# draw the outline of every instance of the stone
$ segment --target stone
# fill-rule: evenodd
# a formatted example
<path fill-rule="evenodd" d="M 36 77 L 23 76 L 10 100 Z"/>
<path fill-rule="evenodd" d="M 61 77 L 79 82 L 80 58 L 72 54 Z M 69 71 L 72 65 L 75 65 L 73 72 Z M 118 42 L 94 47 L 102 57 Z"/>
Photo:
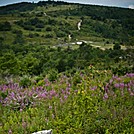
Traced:
<path fill-rule="evenodd" d="M 32 133 L 33 134 L 52 134 L 52 130 L 44 130 L 40 131 Z"/>

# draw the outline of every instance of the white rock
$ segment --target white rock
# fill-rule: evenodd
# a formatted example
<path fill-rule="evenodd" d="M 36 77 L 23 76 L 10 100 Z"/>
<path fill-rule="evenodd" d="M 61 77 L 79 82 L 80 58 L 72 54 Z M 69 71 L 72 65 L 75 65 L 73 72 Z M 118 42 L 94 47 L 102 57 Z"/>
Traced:
<path fill-rule="evenodd" d="M 77 44 L 73 42 L 74 43 L 70 43 L 73 45 Z"/>
<path fill-rule="evenodd" d="M 75 44 L 80 45 L 84 42 L 78 42 Z"/>
<path fill-rule="evenodd" d="M 52 130 L 42 130 L 44 131 L 40 131 L 32 133 L 33 134 L 52 134 Z"/>

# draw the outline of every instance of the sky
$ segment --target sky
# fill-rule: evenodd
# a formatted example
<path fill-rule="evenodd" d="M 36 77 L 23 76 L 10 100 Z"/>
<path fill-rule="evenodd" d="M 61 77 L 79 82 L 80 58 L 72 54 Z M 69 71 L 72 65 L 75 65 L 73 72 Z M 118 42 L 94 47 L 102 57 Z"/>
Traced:
<path fill-rule="evenodd" d="M 78 3 L 86 4 L 101 5 L 107 6 L 122 7 L 134 9 L 134 0 L 59 0 L 60 1 L 64 1 Z M 37 3 L 39 1 L 44 1 L 42 0 L 0 0 L 0 6 L 11 4 L 15 3 L 24 2 L 33 2 Z M 57 1 L 58 1 L 58 0 L 54 0 Z M 45 1 L 47 0 L 43 0 Z"/>

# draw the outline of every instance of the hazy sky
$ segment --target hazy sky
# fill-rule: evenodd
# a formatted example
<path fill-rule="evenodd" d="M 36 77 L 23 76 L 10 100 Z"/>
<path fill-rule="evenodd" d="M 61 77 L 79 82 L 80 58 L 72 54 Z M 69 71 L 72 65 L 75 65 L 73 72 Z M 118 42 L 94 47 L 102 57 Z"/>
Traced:
<path fill-rule="evenodd" d="M 81 3 L 92 4 L 99 5 L 110 6 L 123 7 L 130 8 L 134 9 L 134 0 L 59 0 L 62 1 L 72 2 Z M 44 1 L 42 0 L 0 0 L 0 6 L 14 3 L 23 2 L 21 1 L 28 2 L 33 2 Z M 54 1 L 59 1 L 57 0 L 56 0 Z"/>

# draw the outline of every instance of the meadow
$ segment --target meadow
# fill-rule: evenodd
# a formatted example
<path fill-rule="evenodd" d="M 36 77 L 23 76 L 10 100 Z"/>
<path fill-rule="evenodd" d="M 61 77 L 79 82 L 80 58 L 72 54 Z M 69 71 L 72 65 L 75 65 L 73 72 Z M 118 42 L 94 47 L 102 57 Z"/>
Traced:
<path fill-rule="evenodd" d="M 105 134 L 114 133 L 133 133 L 134 131 L 133 127 L 134 121 L 133 115 L 134 115 L 133 105 L 134 99 L 134 74 L 132 73 L 126 74 L 122 76 L 113 75 L 110 70 L 99 71 L 95 68 L 93 66 L 89 66 L 85 71 L 78 72 L 72 76 L 67 76 L 63 74 L 59 75 L 56 81 L 51 82 L 47 77 L 41 80 L 32 80 L 31 85 L 25 87 L 21 85 L 20 81 L 14 81 L 10 79 L 7 84 L 0 85 L 1 103 L 1 117 L 0 132 L 4 134 L 8 133 L 13 134 L 21 133 L 20 134 L 36 132 L 36 131 L 43 130 L 52 129 L 54 134 L 71 133 L 85 134 L 92 133 L 107 133 Z"/>
<path fill-rule="evenodd" d="M 37 3 L 30 3 L 24 2 L 0 7 L 0 134 L 30 134 L 39 131 L 52 129 L 53 134 L 125 134 L 134 134 L 134 51 L 133 47 L 134 37 L 134 17 L 133 19 L 134 13 L 132 9 L 128 9 L 116 7 L 109 7 L 71 3 L 68 3 L 60 1 L 41 1 Z M 78 22 L 82 22 L 79 30 L 78 26 Z"/>

